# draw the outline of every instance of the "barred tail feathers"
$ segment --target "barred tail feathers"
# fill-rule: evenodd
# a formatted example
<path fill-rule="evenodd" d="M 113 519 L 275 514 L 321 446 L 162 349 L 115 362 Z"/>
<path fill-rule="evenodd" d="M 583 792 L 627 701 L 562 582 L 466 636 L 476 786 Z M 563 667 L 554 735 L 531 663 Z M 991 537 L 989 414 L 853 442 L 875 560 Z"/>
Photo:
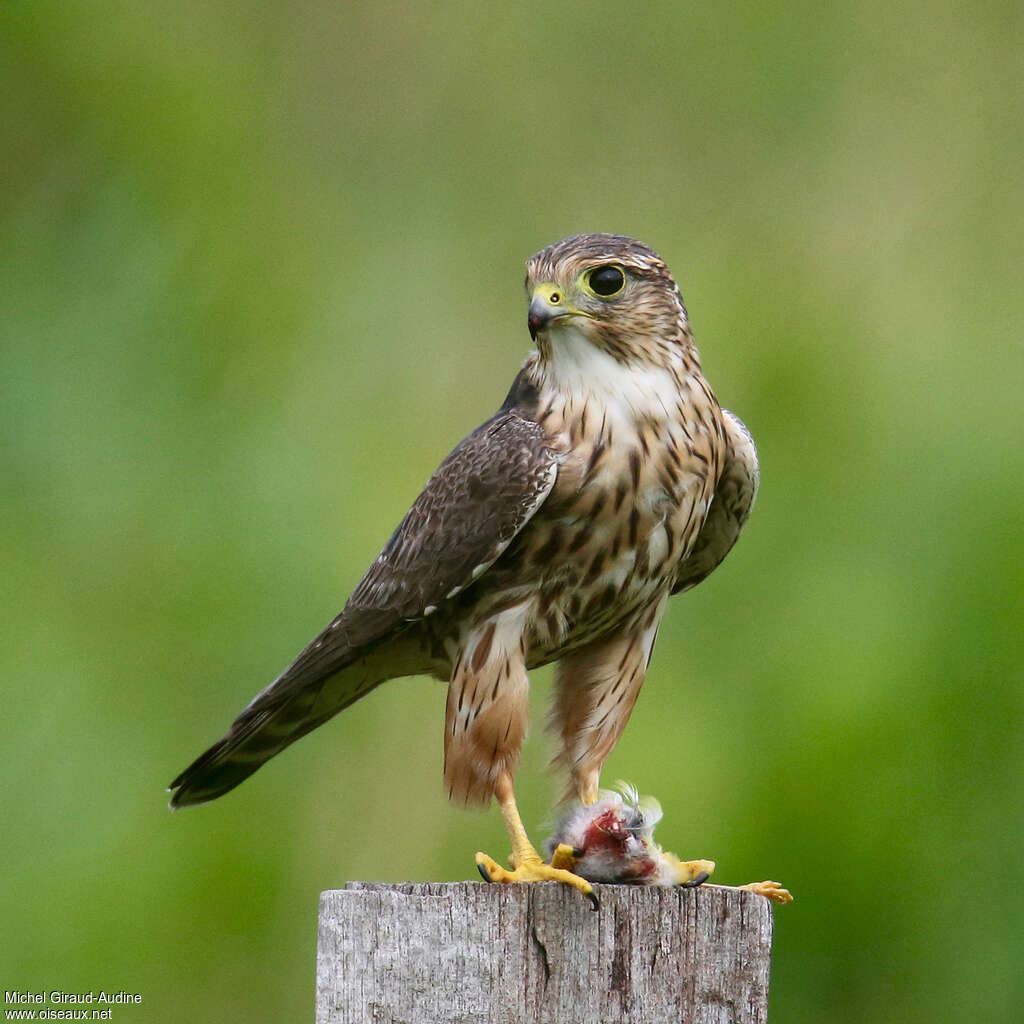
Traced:
<path fill-rule="evenodd" d="M 302 685 L 284 676 L 257 696 L 235 720 L 226 735 L 201 755 L 172 782 L 169 788 L 175 791 L 171 801 L 172 808 L 208 802 L 233 789 L 279 752 L 359 699 L 388 677 L 375 670 L 366 658 L 361 658 L 318 681 Z"/>
<path fill-rule="evenodd" d="M 379 642 L 359 647 L 341 646 L 329 651 L 314 640 L 282 675 L 256 696 L 223 736 L 184 770 L 168 787 L 174 791 L 171 809 L 213 801 L 246 780 L 254 771 L 301 737 L 327 721 L 388 679 L 433 672 L 421 634 L 413 628 L 383 637 Z"/>

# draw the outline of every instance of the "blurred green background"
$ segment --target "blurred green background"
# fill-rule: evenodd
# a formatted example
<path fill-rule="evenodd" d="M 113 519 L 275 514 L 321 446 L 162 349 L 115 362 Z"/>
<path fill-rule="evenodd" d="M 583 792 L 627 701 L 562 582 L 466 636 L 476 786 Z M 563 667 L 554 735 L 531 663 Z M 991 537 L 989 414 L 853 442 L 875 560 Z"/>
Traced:
<path fill-rule="evenodd" d="M 683 855 L 717 858 L 721 881 L 782 878 L 798 901 L 776 913 L 773 1021 L 999 1021 L 1020 1013 L 1024 774 L 1022 334 L 1022 9 L 1020 3 L 542 4 L 28 3 L 2 4 L 2 265 L 0 269 L 3 726 L 0 983 L 6 988 L 124 988 L 144 996 L 124 1021 L 312 1019 L 317 893 L 352 879 L 469 879 L 476 848 L 505 855 L 500 817 L 450 808 L 440 778 L 444 686 L 418 679 L 392 683 L 292 749 L 222 802 L 170 816 L 163 788 L 334 614 L 441 456 L 497 406 L 529 347 L 521 282 L 527 255 L 581 229 L 632 233 L 659 249 L 682 284 L 709 380 L 752 429 L 761 449 L 763 492 L 740 546 L 708 583 L 672 603 L 639 707 L 604 776 L 629 779 L 664 804 L 660 841 Z M 524 818 L 540 839 L 556 793 L 540 723 L 550 676 L 538 672 L 520 789 Z"/>

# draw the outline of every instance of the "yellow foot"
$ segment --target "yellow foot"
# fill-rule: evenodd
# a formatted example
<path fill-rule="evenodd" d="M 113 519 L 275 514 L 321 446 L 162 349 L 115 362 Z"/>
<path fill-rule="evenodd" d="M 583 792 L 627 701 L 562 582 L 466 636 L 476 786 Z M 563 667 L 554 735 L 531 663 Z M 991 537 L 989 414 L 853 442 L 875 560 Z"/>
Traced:
<path fill-rule="evenodd" d="M 560 843 L 554 851 L 550 861 L 550 866 L 554 868 L 563 869 L 573 873 L 577 859 L 583 855 L 583 851 L 566 844 Z"/>
<path fill-rule="evenodd" d="M 662 856 L 669 869 L 675 885 L 688 888 L 694 888 L 704 883 L 714 871 L 716 866 L 715 862 L 708 860 L 681 861 L 674 853 L 664 852 Z"/>
<path fill-rule="evenodd" d="M 544 863 L 536 853 L 527 853 L 521 857 L 513 870 L 508 870 L 502 867 L 488 855 L 478 851 L 475 859 L 478 870 L 485 881 L 499 883 L 555 881 L 571 886 L 576 889 L 589 899 L 595 911 L 599 909 L 599 902 L 590 882 L 583 878 L 563 868 Z M 572 853 L 572 847 L 566 847 L 569 857 Z M 558 862 L 564 862 L 564 852 Z"/>
<path fill-rule="evenodd" d="M 760 882 L 754 882 L 738 887 L 756 893 L 776 903 L 787 904 L 793 901 L 791 893 L 777 882 L 767 880 Z"/>

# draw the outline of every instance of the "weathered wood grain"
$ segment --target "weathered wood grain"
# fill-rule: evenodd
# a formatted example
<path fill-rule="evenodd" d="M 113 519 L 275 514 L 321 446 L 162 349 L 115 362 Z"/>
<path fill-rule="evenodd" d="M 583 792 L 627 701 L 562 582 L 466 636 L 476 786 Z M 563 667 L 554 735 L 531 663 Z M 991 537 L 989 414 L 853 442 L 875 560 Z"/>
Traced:
<path fill-rule="evenodd" d="M 326 891 L 321 895 L 317 971 L 317 1024 L 457 1024 L 642 1024 L 668 1022 L 698 1024 L 759 1024 L 766 1020 L 773 910 L 767 899 L 749 892 L 711 886 L 691 890 L 597 885 L 602 910 L 596 914 L 578 893 L 552 883 L 523 885 L 350 883 L 345 890 Z"/>

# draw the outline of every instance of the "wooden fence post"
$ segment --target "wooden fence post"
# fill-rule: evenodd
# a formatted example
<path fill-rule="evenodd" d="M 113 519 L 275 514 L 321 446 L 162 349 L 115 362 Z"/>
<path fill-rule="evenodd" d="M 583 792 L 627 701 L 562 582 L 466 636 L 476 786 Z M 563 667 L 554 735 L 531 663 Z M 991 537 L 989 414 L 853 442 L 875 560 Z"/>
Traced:
<path fill-rule="evenodd" d="M 393 885 L 356 882 L 320 896 L 316 1024 L 619 1024 L 761 1024 L 766 1021 L 773 911 L 768 899 L 747 891 L 711 886 L 685 890 L 651 887 L 595 886 L 602 906 L 598 913 L 576 892 L 553 883 L 514 885 L 408 883 Z"/>

